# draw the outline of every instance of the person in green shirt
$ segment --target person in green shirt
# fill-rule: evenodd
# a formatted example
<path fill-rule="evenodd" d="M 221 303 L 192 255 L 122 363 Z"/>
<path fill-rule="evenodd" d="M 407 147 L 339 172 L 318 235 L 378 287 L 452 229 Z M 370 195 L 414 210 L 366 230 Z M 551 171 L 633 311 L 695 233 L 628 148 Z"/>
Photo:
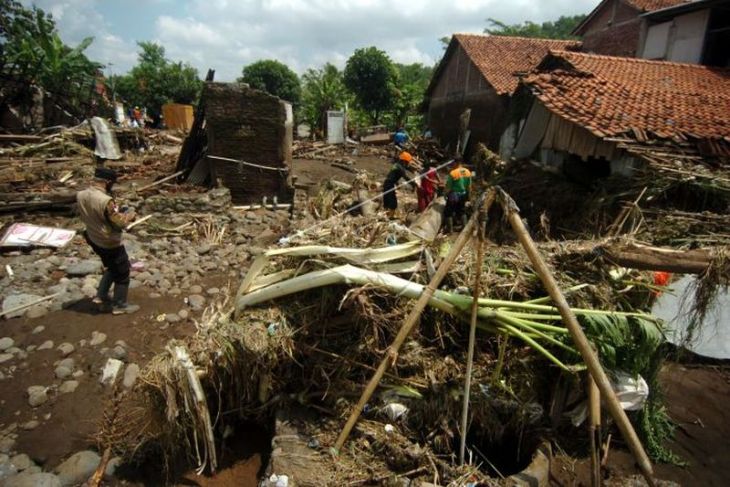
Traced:
<path fill-rule="evenodd" d="M 471 171 L 463 166 L 461 161 L 458 157 L 453 163 L 445 184 L 445 190 L 447 202 L 445 212 L 446 221 L 449 226 L 449 231 L 453 231 L 454 219 L 459 219 L 465 226 L 466 220 L 465 207 L 470 194 L 472 179 L 472 175 Z"/>

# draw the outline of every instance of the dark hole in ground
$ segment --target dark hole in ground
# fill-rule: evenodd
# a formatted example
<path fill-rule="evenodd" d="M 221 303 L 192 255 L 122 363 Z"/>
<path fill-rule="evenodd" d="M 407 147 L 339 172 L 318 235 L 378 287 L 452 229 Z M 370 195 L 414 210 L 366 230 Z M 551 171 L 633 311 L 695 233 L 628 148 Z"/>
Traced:
<path fill-rule="evenodd" d="M 162 458 L 158 455 L 150 455 L 139 465 L 123 465 L 118 471 L 118 478 L 125 481 L 125 485 L 164 486 L 168 485 L 209 487 L 256 487 L 268 464 L 271 452 L 272 426 L 249 421 L 242 421 L 229 426 L 232 428 L 230 435 L 218 445 L 217 453 L 219 466 L 216 476 L 211 476 L 207 469 L 203 476 L 195 473 L 196 466 L 187 459 L 179 459 L 179 464 L 170 466 L 172 472 L 166 472 Z"/>
<path fill-rule="evenodd" d="M 530 464 L 535 453 L 541 442 L 540 436 L 531 434 L 519 435 L 514 435 L 506 435 L 498 442 L 491 442 L 484 438 L 470 436 L 467 440 L 467 450 L 471 449 L 473 453 L 472 461 L 476 464 L 482 464 L 481 470 L 495 477 L 502 476 L 506 477 L 521 472 Z M 455 451 L 459 451 L 457 445 Z"/>

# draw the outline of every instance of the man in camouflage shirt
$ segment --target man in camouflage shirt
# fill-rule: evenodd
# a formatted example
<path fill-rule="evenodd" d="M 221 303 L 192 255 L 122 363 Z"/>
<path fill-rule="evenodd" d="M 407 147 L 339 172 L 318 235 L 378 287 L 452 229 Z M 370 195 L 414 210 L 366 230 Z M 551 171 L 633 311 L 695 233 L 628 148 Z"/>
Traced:
<path fill-rule="evenodd" d="M 127 212 L 120 209 L 111 194 L 111 190 L 117 179 L 116 173 L 111 169 L 100 167 L 95 170 L 94 179 L 89 187 L 76 195 L 80 214 L 86 228 L 84 235 L 87 242 L 101 259 L 104 266 L 104 273 L 101 279 L 94 302 L 107 308 L 110 304 L 114 315 L 136 312 L 140 306 L 128 304 L 127 299 L 130 280 L 130 262 L 122 240 L 122 232 L 135 217 L 134 212 Z M 113 298 L 109 294 L 113 283 L 114 285 Z"/>

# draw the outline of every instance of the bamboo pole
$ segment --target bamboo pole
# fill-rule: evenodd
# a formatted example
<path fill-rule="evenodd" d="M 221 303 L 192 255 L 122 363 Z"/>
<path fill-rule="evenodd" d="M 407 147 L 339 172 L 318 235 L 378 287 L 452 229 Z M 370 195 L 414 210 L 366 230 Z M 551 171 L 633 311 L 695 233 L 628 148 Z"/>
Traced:
<path fill-rule="evenodd" d="M 182 175 L 185 171 L 178 171 L 178 172 L 149 184 L 142 187 L 138 189 L 136 189 L 136 192 L 141 192 L 151 188 Z"/>
<path fill-rule="evenodd" d="M 500 188 L 499 195 L 504 211 L 514 231 L 532 263 L 535 270 L 559 311 L 592 377 L 595 381 L 610 413 L 615 421 L 639 466 L 642 473 L 650 487 L 654 486 L 652 465 L 639 439 L 626 414 L 623 410 L 613 390 L 610 382 L 588 340 L 553 276 L 543 259 L 519 216 L 519 211 L 511 197 Z"/>
<path fill-rule="evenodd" d="M 7 314 L 11 314 L 18 311 L 28 308 L 41 303 L 55 298 L 61 294 L 59 293 L 54 293 L 54 294 L 46 296 L 22 305 L 20 305 L 4 311 L 0 311 L 0 316 L 3 316 Z"/>
<path fill-rule="evenodd" d="M 591 452 L 591 487 L 600 487 L 601 483 L 601 424 L 600 401 L 600 392 L 593 378 L 588 373 L 587 381 L 588 387 L 589 409 L 589 428 Z"/>
<path fill-rule="evenodd" d="M 464 464 L 466 442 L 468 427 L 468 417 L 472 374 L 477 323 L 479 307 L 478 301 L 480 294 L 480 284 L 484 255 L 484 237 L 485 213 L 482 208 L 479 208 L 477 218 L 479 225 L 477 229 L 477 239 L 475 239 L 476 255 L 474 284 L 473 287 L 473 300 L 471 308 L 470 327 L 467 357 L 467 363 L 464 390 L 463 404 L 461 421 L 459 459 L 460 465 Z M 490 192 L 485 206 L 490 207 L 494 199 L 494 193 Z"/>
<path fill-rule="evenodd" d="M 133 228 L 145 222 L 154 216 L 156 215 L 153 213 L 131 223 L 125 227 L 125 231 L 129 231 Z"/>
<path fill-rule="evenodd" d="M 335 451 L 339 452 L 360 416 L 365 405 L 372 396 L 388 368 L 397 361 L 398 352 L 408 336 L 417 323 L 421 313 L 426 306 L 450 268 L 470 238 L 476 223 L 476 212 L 470 219 L 459 235 L 447 257 L 443 260 L 436 273 L 401 326 L 400 330 L 374 374 L 367 385 L 338 438 L 334 446 Z"/>

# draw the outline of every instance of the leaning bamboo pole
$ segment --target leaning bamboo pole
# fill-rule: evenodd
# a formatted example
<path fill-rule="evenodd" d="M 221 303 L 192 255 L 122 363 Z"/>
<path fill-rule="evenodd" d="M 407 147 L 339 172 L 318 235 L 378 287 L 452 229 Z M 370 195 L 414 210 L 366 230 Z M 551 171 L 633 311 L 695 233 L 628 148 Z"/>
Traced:
<path fill-rule="evenodd" d="M 358 402 L 353 409 L 335 444 L 334 451 L 339 452 L 360 416 L 365 405 L 373 395 L 387 369 L 397 361 L 398 353 L 401 347 L 417 323 L 423 310 L 428 304 L 433 295 L 466 244 L 470 239 L 476 223 L 476 212 L 464 227 L 447 256 L 440 265 L 436 273 L 401 326 L 398 334 L 388 349 L 385 356 L 364 390 Z"/>
<path fill-rule="evenodd" d="M 548 267 L 540 254 L 538 249 L 524 225 L 519 215 L 519 211 L 511 197 L 498 187 L 498 194 L 505 214 L 520 242 L 524 248 L 537 273 L 560 313 L 564 322 L 592 377 L 595 381 L 609 411 L 616 423 L 637 462 L 642 473 L 650 487 L 654 486 L 652 465 L 634 429 L 619 402 L 612 388 L 611 383 L 576 318 Z"/>

